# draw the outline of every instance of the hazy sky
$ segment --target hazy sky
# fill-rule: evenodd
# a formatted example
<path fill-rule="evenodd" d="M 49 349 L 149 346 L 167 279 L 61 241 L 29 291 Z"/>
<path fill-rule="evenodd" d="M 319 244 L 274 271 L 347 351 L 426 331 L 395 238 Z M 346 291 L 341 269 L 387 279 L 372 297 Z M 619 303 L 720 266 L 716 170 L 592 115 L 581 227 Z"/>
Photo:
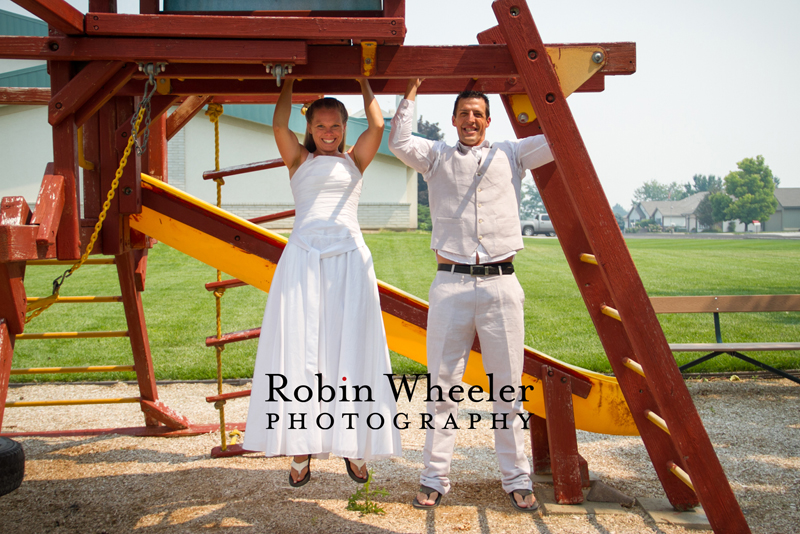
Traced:
<path fill-rule="evenodd" d="M 527 1 L 545 43 L 634 41 L 637 45 L 637 72 L 630 76 L 607 77 L 605 92 L 573 94 L 568 101 L 611 205 L 619 203 L 628 209 L 635 188 L 652 179 L 665 183 L 690 181 L 694 174 L 727 175 L 742 158 L 762 155 L 783 187 L 800 187 L 800 134 L 796 123 L 800 118 L 800 70 L 796 67 L 800 56 L 800 0 L 673 0 L 666 2 L 624 0 L 551 2 Z M 407 45 L 443 45 L 476 44 L 477 33 L 497 24 L 489 0 L 406 0 Z M 453 97 L 421 96 L 418 111 L 429 122 L 438 122 L 450 142 L 456 139 L 450 120 Z M 494 116 L 487 134 L 491 141 L 515 137 L 498 97 L 492 98 Z M 138 12 L 137 0 L 119 0 L 120 12 Z M 9 0 L 0 0 L 0 9 L 27 13 Z M 380 97 L 383 109 L 395 108 L 393 97 Z M 70 0 L 79 10 L 86 11 L 88 1 Z M 358 106 L 359 99 L 347 100 L 348 105 Z"/>

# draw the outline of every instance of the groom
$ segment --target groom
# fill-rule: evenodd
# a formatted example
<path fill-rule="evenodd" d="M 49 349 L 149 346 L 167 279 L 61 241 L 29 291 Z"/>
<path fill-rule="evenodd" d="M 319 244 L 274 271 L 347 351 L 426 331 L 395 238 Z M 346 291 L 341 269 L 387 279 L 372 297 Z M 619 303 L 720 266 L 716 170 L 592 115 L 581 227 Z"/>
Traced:
<path fill-rule="evenodd" d="M 422 174 L 428 185 L 433 227 L 431 245 L 437 256 L 438 272 L 430 289 L 427 334 L 427 358 L 431 382 L 447 391 L 461 382 L 476 332 L 480 341 L 484 370 L 493 374 L 497 392 L 507 384 L 520 391 L 523 360 L 524 330 L 523 310 L 524 294 L 514 272 L 513 257 L 523 246 L 520 228 L 519 209 L 521 182 L 526 170 L 535 168 L 554 160 L 543 135 L 491 144 L 484 138 L 491 122 L 488 98 L 482 92 L 462 92 L 456 99 L 452 120 L 460 140 L 453 146 L 412 136 L 415 95 L 422 80 L 412 79 L 392 121 L 388 148 L 402 161 Z M 499 399 L 494 401 L 494 413 L 505 414 L 507 425 L 498 420 L 495 431 L 495 445 L 504 488 L 516 510 L 533 513 L 539 507 L 533 495 L 521 417 L 522 401 L 520 393 L 509 402 Z M 456 416 L 458 404 L 450 398 L 428 402 L 427 410 L 433 417 L 433 428 L 427 429 L 420 488 L 412 504 L 415 508 L 434 509 L 450 489 L 449 474 L 457 429 L 446 426 L 447 418 Z"/>

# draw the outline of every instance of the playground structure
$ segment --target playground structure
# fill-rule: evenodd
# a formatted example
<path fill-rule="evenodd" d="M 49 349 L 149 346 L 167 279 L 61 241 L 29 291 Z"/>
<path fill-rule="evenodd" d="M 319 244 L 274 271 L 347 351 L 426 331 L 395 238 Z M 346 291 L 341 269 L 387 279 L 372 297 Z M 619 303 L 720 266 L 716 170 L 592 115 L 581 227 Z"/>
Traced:
<path fill-rule="evenodd" d="M 363 2 L 357 11 L 267 11 L 181 14 L 160 12 L 158 0 L 141 0 L 139 15 L 116 14 L 114 0 L 89 0 L 89 14 L 81 13 L 62 0 L 14 0 L 50 25 L 49 37 L 0 37 L 0 58 L 48 60 L 52 89 L 0 89 L 0 104 L 47 103 L 53 134 L 53 163 L 46 170 L 34 214 L 22 197 L 2 198 L 0 222 L 0 426 L 6 401 L 15 341 L 25 338 L 26 313 L 57 301 L 56 296 L 34 303 L 25 298 L 24 274 L 30 262 L 56 259 L 70 264 L 86 262 L 85 249 L 112 257 L 118 272 L 128 328 L 123 334 L 130 338 L 140 397 L 110 401 L 138 403 L 144 413 L 145 427 L 115 430 L 144 435 L 178 435 L 212 431 L 211 425 L 195 425 L 159 401 L 140 293 L 144 290 L 148 248 L 153 237 L 237 279 L 209 284 L 211 290 L 246 283 L 267 291 L 286 239 L 170 187 L 167 183 L 167 141 L 208 103 L 275 103 L 281 77 L 296 76 L 294 101 L 305 102 L 323 94 L 357 94 L 356 77 L 369 76 L 375 94 L 403 94 L 408 78 L 425 77 L 420 94 L 454 94 L 468 88 L 501 95 L 518 137 L 545 133 L 556 161 L 534 172 L 534 178 L 616 377 L 611 378 L 579 369 L 526 348 L 523 383 L 535 386 L 529 402 L 534 471 L 552 473 L 558 503 L 581 503 L 589 469 L 577 450 L 575 428 L 601 433 L 641 435 L 667 497 L 678 511 L 702 505 L 716 532 L 750 532 L 686 388 L 604 194 L 565 98 L 572 92 L 602 92 L 605 76 L 635 72 L 635 44 L 627 43 L 543 45 L 527 5 L 519 0 L 496 0 L 492 5 L 498 25 L 478 35 L 479 45 L 446 47 L 405 46 L 404 0 Z M 390 349 L 425 364 L 426 303 L 381 282 L 379 288 Z M 464 381 L 486 387 L 477 340 Z M 219 331 L 211 346 L 259 334 L 255 331 L 224 336 Z M 147 151 L 132 152 L 133 141 L 148 128 Z M 83 213 L 78 212 L 79 162 L 82 168 Z M 187 2 L 165 1 L 181 11 Z M 221 402 L 232 396 L 220 395 L 210 400 Z"/>

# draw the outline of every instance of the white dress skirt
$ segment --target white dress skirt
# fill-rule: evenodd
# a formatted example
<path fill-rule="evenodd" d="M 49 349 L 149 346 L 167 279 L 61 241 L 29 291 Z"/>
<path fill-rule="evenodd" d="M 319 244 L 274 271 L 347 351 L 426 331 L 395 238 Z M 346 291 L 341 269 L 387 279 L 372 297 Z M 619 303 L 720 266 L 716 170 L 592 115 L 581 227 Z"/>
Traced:
<path fill-rule="evenodd" d="M 370 460 L 402 454 L 399 432 L 395 426 L 396 404 L 390 384 L 391 368 L 372 259 L 357 222 L 357 210 L 363 178 L 350 156 L 310 156 L 290 179 L 296 213 L 293 231 L 278 263 L 270 289 L 259 342 L 243 448 L 264 452 L 268 456 L 312 455 L 325 459 L 330 453 L 347 458 Z"/>

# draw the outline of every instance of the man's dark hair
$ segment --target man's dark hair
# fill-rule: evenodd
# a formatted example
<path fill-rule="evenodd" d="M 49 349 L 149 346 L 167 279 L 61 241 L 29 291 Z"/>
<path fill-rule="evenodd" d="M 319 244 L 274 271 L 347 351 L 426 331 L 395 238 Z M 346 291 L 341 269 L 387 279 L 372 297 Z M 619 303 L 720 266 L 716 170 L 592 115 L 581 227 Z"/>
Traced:
<path fill-rule="evenodd" d="M 456 99 L 453 112 L 453 116 L 455 117 L 457 112 L 459 101 L 463 99 L 472 98 L 480 98 L 484 100 L 485 104 L 486 113 L 486 117 L 489 118 L 490 116 L 490 104 L 487 95 L 482 92 L 478 91 L 470 91 L 464 91 L 459 94 Z"/>

